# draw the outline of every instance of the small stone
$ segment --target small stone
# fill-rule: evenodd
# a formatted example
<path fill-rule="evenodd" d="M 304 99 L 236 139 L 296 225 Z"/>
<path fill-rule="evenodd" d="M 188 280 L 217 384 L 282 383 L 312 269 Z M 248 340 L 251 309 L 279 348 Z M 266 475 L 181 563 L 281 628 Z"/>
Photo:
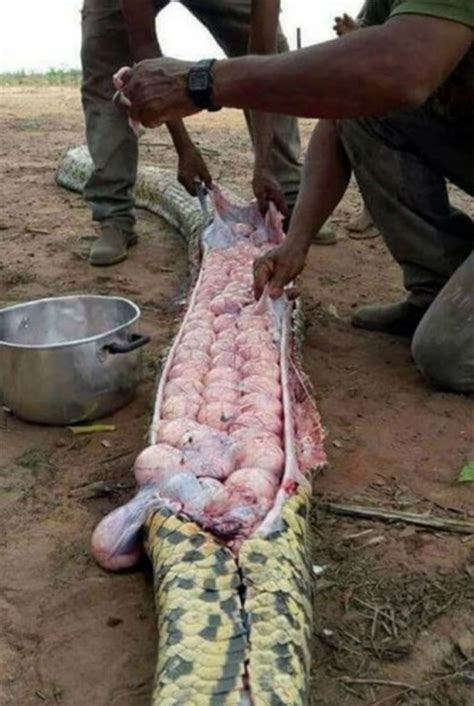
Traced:
<path fill-rule="evenodd" d="M 329 314 L 335 318 L 339 319 L 341 318 L 338 311 L 336 306 L 333 304 L 329 304 L 327 308 L 327 310 L 328 314 Z"/>
<path fill-rule="evenodd" d="M 313 573 L 316 577 L 321 575 L 327 570 L 328 566 L 326 565 L 319 565 L 315 564 L 312 568 Z"/>
<path fill-rule="evenodd" d="M 115 617 L 109 617 L 106 622 L 107 626 L 113 628 L 123 623 L 123 620 L 119 618 Z"/>
<path fill-rule="evenodd" d="M 456 642 L 456 645 L 461 654 L 468 660 L 473 658 L 474 654 L 474 634 L 469 631 L 460 636 Z"/>

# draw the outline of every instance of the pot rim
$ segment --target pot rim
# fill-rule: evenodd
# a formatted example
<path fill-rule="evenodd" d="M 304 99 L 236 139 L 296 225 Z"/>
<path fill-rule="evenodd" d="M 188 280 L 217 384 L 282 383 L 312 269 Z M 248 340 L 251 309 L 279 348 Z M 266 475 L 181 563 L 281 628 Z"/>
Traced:
<path fill-rule="evenodd" d="M 124 297 L 89 294 L 80 294 L 76 295 L 68 295 L 60 297 L 49 297 L 32 300 L 0 309 L 0 316 L 4 313 L 36 304 L 44 302 L 84 299 L 95 299 L 120 301 L 125 303 L 131 307 L 134 313 L 130 320 L 105 332 L 90 337 L 55 343 L 43 344 L 30 344 L 28 345 L 10 342 L 0 339 L 0 348 L 3 347 L 26 350 L 47 350 L 65 348 L 95 342 L 108 337 L 137 322 L 141 315 L 139 307 L 132 301 Z"/>

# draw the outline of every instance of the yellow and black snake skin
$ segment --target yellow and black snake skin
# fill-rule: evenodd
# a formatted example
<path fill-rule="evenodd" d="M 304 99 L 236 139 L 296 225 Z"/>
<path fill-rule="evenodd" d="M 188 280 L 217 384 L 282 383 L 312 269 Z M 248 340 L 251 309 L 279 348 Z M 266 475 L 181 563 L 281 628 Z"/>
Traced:
<path fill-rule="evenodd" d="M 283 503 L 281 528 L 266 537 L 255 535 L 244 542 L 237 559 L 233 552 L 194 522 L 162 509 L 150 512 L 145 529 L 145 546 L 153 567 L 158 633 L 157 660 L 152 699 L 152 706 L 305 706 L 309 703 L 312 623 L 311 569 L 309 527 L 310 491 L 301 487 Z M 193 266 L 198 264 L 199 240 L 203 225 L 202 215 L 192 199 L 177 184 L 173 175 L 154 168 L 145 168 L 140 174 L 135 192 L 137 203 L 164 217 L 179 230 L 189 244 L 190 259 Z M 80 191 L 91 170 L 90 159 L 84 147 L 69 151 L 60 165 L 57 178 L 61 185 Z M 250 696 L 246 696 L 243 689 L 248 686 Z"/>

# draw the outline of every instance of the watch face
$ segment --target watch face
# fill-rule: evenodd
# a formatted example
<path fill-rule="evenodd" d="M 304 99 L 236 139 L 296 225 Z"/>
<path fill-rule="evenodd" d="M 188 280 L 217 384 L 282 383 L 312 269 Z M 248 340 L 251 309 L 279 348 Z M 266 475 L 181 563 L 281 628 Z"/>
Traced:
<path fill-rule="evenodd" d="M 202 91 L 207 90 L 209 85 L 208 80 L 208 75 L 205 70 L 199 71 L 200 70 L 192 72 L 190 76 L 189 81 L 189 88 L 193 91 Z"/>

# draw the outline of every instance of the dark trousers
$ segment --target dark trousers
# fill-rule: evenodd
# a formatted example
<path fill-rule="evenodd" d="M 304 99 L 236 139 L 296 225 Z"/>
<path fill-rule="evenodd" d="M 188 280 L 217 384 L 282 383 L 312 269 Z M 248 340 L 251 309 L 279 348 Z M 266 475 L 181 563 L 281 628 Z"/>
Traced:
<path fill-rule="evenodd" d="M 111 103 L 113 93 L 112 76 L 121 66 L 133 64 L 127 34 L 118 0 L 84 0 L 82 23 L 82 46 L 81 55 L 83 71 L 82 99 L 86 123 L 86 136 L 94 167 L 93 174 L 85 186 L 84 195 L 91 207 L 94 220 L 119 219 L 133 227 L 133 188 L 136 179 L 138 156 L 137 140 L 129 126 L 126 115 Z M 200 21 L 205 25 L 228 56 L 237 56 L 247 53 L 251 0 L 183 0 L 182 4 Z M 290 202 L 294 203 L 299 186 L 301 166 L 299 161 L 300 143 L 297 121 L 293 117 L 278 116 L 276 120 L 275 135 L 271 157 L 273 170 Z M 280 30 L 278 38 L 279 51 L 287 51 L 289 46 Z"/>
<path fill-rule="evenodd" d="M 429 103 L 420 109 L 387 117 L 342 121 L 338 123 L 341 139 L 351 163 L 365 202 L 391 253 L 402 269 L 409 300 L 422 307 L 429 307 L 415 334 L 411 351 L 419 368 L 437 386 L 455 391 L 474 392 L 474 225 L 469 216 L 450 206 L 446 178 L 471 195 L 474 191 L 474 148 L 473 129 L 469 121 L 455 121 L 439 115 Z"/>

